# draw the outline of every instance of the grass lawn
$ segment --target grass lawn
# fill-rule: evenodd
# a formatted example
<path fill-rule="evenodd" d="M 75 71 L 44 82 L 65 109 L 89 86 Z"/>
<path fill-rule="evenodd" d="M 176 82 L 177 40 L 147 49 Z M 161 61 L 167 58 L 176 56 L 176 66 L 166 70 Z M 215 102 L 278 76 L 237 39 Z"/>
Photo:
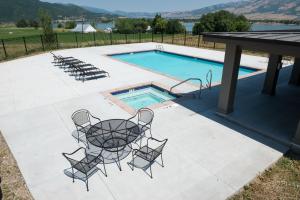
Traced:
<path fill-rule="evenodd" d="M 10 27 L 6 27 L 4 28 L 0 28 L 0 39 L 6 39 L 10 38 L 23 37 L 35 35 L 38 35 L 42 33 L 42 31 L 41 29 L 29 28 L 22 28 Z"/>
<path fill-rule="evenodd" d="M 1 187 L 3 194 L 3 200 L 33 200 L 33 198 L 30 193 L 25 183 L 21 173 L 14 158 L 7 145 L 0 131 L 0 176 L 2 180 Z M 1 195 L 0 198 L 1 200 Z"/>
<path fill-rule="evenodd" d="M 272 167 L 259 176 L 248 185 L 244 187 L 242 191 L 229 199 L 231 200 L 278 200 L 300 200 L 300 155 L 296 155 L 292 153 L 289 153 L 283 157 Z"/>
<path fill-rule="evenodd" d="M 22 37 L 26 37 L 30 36 L 41 35 L 42 33 L 42 29 L 40 28 L 37 29 L 33 28 L 26 28 L 8 27 L 0 27 L 0 39 L 6 39 Z M 58 33 L 67 32 L 69 32 L 69 30 L 65 29 L 55 29 L 54 31 Z"/>

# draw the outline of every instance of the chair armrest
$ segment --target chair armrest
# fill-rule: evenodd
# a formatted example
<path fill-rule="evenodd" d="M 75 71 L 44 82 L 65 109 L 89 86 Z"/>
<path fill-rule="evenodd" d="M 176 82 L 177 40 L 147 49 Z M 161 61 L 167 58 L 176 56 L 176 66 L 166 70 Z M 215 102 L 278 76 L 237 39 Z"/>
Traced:
<path fill-rule="evenodd" d="M 99 157 L 103 158 L 102 153 L 104 149 L 102 149 L 98 156 L 95 157 L 95 158 L 88 162 L 84 162 L 89 165 L 90 164 L 96 160 L 100 158 Z M 86 156 L 89 155 L 91 154 L 87 154 L 86 149 L 85 148 Z"/>
<path fill-rule="evenodd" d="M 149 140 L 153 140 L 159 142 L 167 142 L 168 140 L 169 139 L 159 140 L 152 137 L 149 137 L 147 140 L 147 145 Z"/>
<path fill-rule="evenodd" d="M 135 155 L 137 151 L 138 152 L 145 154 L 145 152 L 143 152 L 139 149 L 132 149 L 132 154 Z"/>
<path fill-rule="evenodd" d="M 101 119 L 92 115 L 93 114 L 90 114 L 92 118 L 96 119 L 101 122 Z"/>
<path fill-rule="evenodd" d="M 135 115 L 131 117 L 128 119 L 126 120 L 129 121 L 133 119 L 138 115 L 136 113 Z"/>
<path fill-rule="evenodd" d="M 68 156 L 72 155 L 76 153 L 80 150 L 84 149 L 86 154 L 86 149 L 83 147 L 81 147 L 79 148 L 73 152 L 71 153 L 62 153 L 64 157 L 65 155 L 65 157 Z"/>
<path fill-rule="evenodd" d="M 81 127 L 79 128 L 84 128 L 84 127 L 74 122 L 75 125 Z"/>

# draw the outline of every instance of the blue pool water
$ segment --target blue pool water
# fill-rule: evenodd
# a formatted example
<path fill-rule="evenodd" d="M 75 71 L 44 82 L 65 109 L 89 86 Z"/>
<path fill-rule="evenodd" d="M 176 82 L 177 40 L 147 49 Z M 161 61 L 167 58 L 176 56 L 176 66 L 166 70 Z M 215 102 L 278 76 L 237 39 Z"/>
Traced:
<path fill-rule="evenodd" d="M 150 106 L 155 104 L 162 103 L 166 101 L 175 99 L 177 97 L 157 87 L 151 86 L 144 86 L 139 88 L 135 88 L 128 90 L 112 93 L 112 95 L 113 95 L 131 107 L 137 110 L 141 108 Z"/>
<path fill-rule="evenodd" d="M 113 58 L 129 63 L 137 65 L 143 68 L 164 74 L 179 79 L 184 80 L 190 78 L 200 78 L 204 81 L 206 81 L 206 75 L 209 70 L 212 70 L 213 73 L 212 82 L 221 82 L 223 63 L 220 63 L 212 61 L 196 58 L 175 54 L 159 51 L 145 51 L 147 52 L 142 52 L 122 54 L 111 55 Z M 256 70 L 240 67 L 239 76 L 245 75 L 253 72 Z"/>

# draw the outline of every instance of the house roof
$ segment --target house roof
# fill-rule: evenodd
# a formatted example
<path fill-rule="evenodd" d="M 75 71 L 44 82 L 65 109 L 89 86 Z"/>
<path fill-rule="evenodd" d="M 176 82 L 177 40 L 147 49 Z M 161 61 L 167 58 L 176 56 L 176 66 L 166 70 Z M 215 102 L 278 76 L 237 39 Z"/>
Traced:
<path fill-rule="evenodd" d="M 83 32 L 81 31 L 86 32 L 96 32 L 96 29 L 92 26 L 89 24 L 82 24 L 84 25 L 80 24 L 76 24 L 78 25 L 71 31 L 76 32 Z"/>

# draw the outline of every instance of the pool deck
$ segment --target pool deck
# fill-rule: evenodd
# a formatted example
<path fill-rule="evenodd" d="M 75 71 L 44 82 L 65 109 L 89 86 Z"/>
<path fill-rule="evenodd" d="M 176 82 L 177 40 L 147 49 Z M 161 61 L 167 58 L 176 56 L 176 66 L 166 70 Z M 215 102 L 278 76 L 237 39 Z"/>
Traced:
<path fill-rule="evenodd" d="M 162 107 L 154 109 L 155 115 L 152 132 L 154 137 L 160 139 L 169 138 L 164 153 L 165 168 L 154 164 L 153 171 L 154 179 L 151 179 L 140 170 L 131 171 L 126 164 L 130 157 L 121 161 L 123 171 L 119 171 L 116 165 L 107 165 L 108 178 L 99 173 L 89 179 L 90 192 L 86 192 L 84 183 L 80 181 L 73 182 L 62 171 L 70 166 L 60 153 L 73 151 L 80 146 L 71 135 L 75 128 L 70 117 L 75 110 L 84 108 L 102 119 L 119 118 L 130 118 L 130 113 L 120 107 L 106 97 L 103 92 L 132 85 L 154 82 L 170 87 L 177 83 L 177 80 L 114 60 L 105 55 L 109 54 L 147 50 L 151 50 L 155 48 L 156 43 L 141 43 L 139 44 L 117 45 L 76 49 L 59 50 L 54 52 L 66 56 L 72 56 L 95 65 L 109 72 L 111 77 L 85 82 L 76 81 L 61 70 L 52 64 L 52 56 L 47 53 L 0 63 L 0 128 L 18 164 L 33 197 L 38 200 L 49 199 L 104 199 L 125 200 L 140 199 L 171 199 L 225 199 L 233 194 L 280 158 L 288 148 L 283 145 L 216 115 L 216 106 L 218 87 L 204 91 L 201 99 L 187 99 Z M 164 44 L 164 50 L 223 62 L 224 52 Z M 243 55 L 241 65 L 253 67 L 265 70 L 268 59 L 260 57 Z M 178 90 L 182 92 L 189 92 L 197 90 L 196 86 L 189 84 L 184 84 Z M 255 88 L 255 80 L 249 83 Z M 239 91 L 238 96 L 242 96 L 246 94 Z"/>

